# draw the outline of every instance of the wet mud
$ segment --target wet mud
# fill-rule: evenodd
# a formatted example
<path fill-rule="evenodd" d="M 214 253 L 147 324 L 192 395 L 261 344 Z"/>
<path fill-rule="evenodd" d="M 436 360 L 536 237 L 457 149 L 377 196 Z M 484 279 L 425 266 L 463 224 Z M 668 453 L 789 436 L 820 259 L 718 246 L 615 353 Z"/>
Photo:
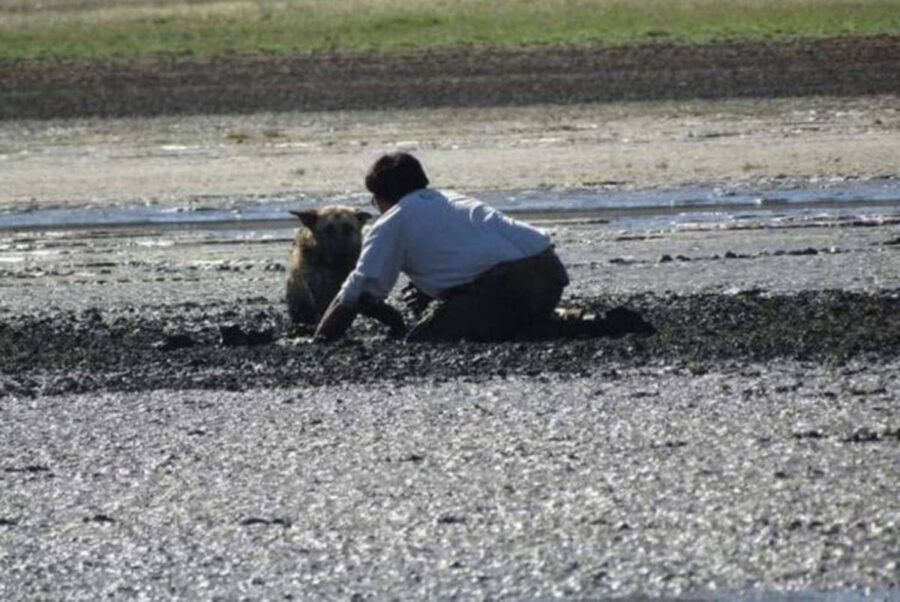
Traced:
<path fill-rule="evenodd" d="M 860 357 L 872 362 L 894 361 L 900 354 L 900 290 L 861 293 L 838 291 L 808 291 L 792 295 L 763 295 L 753 291 L 737 294 L 603 296 L 578 300 L 576 307 L 601 318 L 613 308 L 626 307 L 637 312 L 657 330 L 651 334 L 629 323 L 598 329 L 589 321 L 571 324 L 555 338 L 494 344 L 412 344 L 392 340 L 378 323 L 359 317 L 348 339 L 334 344 L 311 344 L 312 327 L 290 327 L 283 307 L 261 299 L 248 299 L 238 305 L 185 303 L 169 305 L 40 312 L 27 315 L 0 314 L 0 394 L 29 396 L 73 392 L 211 389 L 244 390 L 256 388 L 335 385 L 343 383 L 435 381 L 558 374 L 584 376 L 604 371 L 610 362 L 638 366 L 656 363 L 678 364 L 700 372 L 722 365 L 737 365 L 742 362 L 801 361 L 838 364 Z"/>
<path fill-rule="evenodd" d="M 769 599 L 774 590 L 818 599 L 821 589 L 852 595 L 870 586 L 890 600 L 897 592 L 898 525 L 900 306 L 897 225 L 621 233 L 593 223 L 548 225 L 572 280 L 562 303 L 600 321 L 631 316 L 615 308 L 629 308 L 655 327 L 655 332 L 568 332 L 568 337 L 492 344 L 409 344 L 392 340 L 377 323 L 359 318 L 345 341 L 312 345 L 310 328 L 290 329 L 284 297 L 284 266 L 291 238 L 289 229 L 254 234 L 154 228 L 5 234 L 0 296 L 0 598 L 7 599 L 187 598 L 311 599 L 590 598 L 660 596 L 678 599 Z"/>
<path fill-rule="evenodd" d="M 329 54 L 235 57 L 204 61 L 180 57 L 151 60 L 92 62 L 55 62 L 29 61 L 0 64 L 0 119 L 100 116 L 109 117 L 273 111 L 507 106 L 546 103 L 564 104 L 637 100 L 801 97 L 821 95 L 854 96 L 900 92 L 900 38 L 894 36 L 770 42 L 741 42 L 686 46 L 663 43 L 612 48 L 600 47 L 550 48 L 515 50 L 450 49 L 386 56 Z"/>
<path fill-rule="evenodd" d="M 576 318 L 524 334 L 521 340 L 497 344 L 411 344 L 391 339 L 383 326 L 359 316 L 346 340 L 332 344 L 311 344 L 312 326 L 291 326 L 284 301 L 284 268 L 293 228 L 260 225 L 260 231 L 198 230 L 138 228 L 9 233 L 0 242 L 7 253 L 0 271 L 0 394 L 28 396 L 76 392 L 308 387 L 383 381 L 397 383 L 522 376 L 598 374 L 611 363 L 635 366 L 670 363 L 701 371 L 753 362 L 803 361 L 837 365 L 853 360 L 892 362 L 900 355 L 900 264 L 897 260 L 896 223 L 888 219 L 879 225 L 848 223 L 821 227 L 621 233 L 594 223 L 546 223 L 572 279 L 561 304 Z M 390 301 L 402 308 L 398 287 Z"/>

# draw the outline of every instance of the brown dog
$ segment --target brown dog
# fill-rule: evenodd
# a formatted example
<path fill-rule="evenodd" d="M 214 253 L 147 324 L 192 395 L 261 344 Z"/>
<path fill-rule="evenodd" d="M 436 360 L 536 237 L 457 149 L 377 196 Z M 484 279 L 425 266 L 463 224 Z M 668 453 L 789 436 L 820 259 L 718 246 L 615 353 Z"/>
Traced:
<path fill-rule="evenodd" d="M 342 284 L 356 263 L 360 253 L 363 225 L 373 216 L 362 210 L 344 206 L 327 206 L 321 208 L 291 213 L 297 216 L 305 226 L 299 230 L 293 243 L 287 273 L 287 302 L 290 317 L 293 323 L 316 324 L 339 290 Z"/>

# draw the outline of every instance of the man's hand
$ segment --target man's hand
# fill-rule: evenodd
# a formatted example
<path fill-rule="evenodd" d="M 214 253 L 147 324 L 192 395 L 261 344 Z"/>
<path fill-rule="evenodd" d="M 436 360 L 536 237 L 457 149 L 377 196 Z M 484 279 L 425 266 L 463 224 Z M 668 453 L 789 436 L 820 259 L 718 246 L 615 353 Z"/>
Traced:
<path fill-rule="evenodd" d="M 433 299 L 419 289 L 411 281 L 407 286 L 402 289 L 402 300 L 404 304 L 413 314 L 417 319 L 425 311 Z"/>
<path fill-rule="evenodd" d="M 400 312 L 383 301 L 375 298 L 370 295 L 363 293 L 360 298 L 358 308 L 359 313 L 374 319 L 389 327 L 390 331 L 390 336 L 394 338 L 402 338 L 406 333 L 406 327 L 402 316 Z"/>
<path fill-rule="evenodd" d="M 315 342 L 325 342 L 332 341 L 342 336 L 350 326 L 358 313 L 358 309 L 341 305 L 336 298 L 324 313 L 317 327 L 313 340 Z"/>

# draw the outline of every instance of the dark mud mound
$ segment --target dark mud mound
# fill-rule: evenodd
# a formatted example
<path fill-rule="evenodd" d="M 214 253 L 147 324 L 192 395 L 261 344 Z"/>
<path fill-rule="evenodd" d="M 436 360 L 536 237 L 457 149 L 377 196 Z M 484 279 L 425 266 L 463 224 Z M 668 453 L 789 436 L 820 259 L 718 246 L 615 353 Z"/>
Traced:
<path fill-rule="evenodd" d="M 79 312 L 47 311 L 38 315 L 0 314 L 0 396 L 109 390 L 192 389 L 242 390 L 251 388 L 420 379 L 486 378 L 516 374 L 535 376 L 545 373 L 582 375 L 609 370 L 612 365 L 640 365 L 658 361 L 686 365 L 699 370 L 727 362 L 757 362 L 784 359 L 838 363 L 861 356 L 872 361 L 895 359 L 900 353 L 900 290 L 868 293 L 817 291 L 784 296 L 764 296 L 760 294 L 674 296 L 643 295 L 580 300 L 582 308 L 602 315 L 620 305 L 637 311 L 658 330 L 654 333 L 492 344 L 409 344 L 388 340 L 382 328 L 373 322 L 358 319 L 348 340 L 329 345 L 309 344 L 306 331 L 290 333 L 282 308 L 261 300 L 250 300 L 238 307 L 223 304 L 120 308 Z"/>
<path fill-rule="evenodd" d="M 900 35 L 772 42 L 739 42 L 684 46 L 664 43 L 613 48 L 600 47 L 546 48 L 513 50 L 451 49 L 389 56 L 324 54 L 289 56 L 245 56 L 203 61 L 189 58 L 96 62 L 21 62 L 0 64 L 0 119 L 219 113 L 300 110 L 395 109 L 450 106 L 467 107 L 673 99 L 887 94 L 900 92 Z"/>

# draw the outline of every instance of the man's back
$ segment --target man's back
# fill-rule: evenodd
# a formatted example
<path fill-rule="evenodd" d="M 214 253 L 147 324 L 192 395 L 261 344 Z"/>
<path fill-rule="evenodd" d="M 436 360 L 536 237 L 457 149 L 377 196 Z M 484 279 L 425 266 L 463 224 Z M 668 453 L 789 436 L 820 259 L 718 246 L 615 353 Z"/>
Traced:
<path fill-rule="evenodd" d="M 379 220 L 373 229 L 379 227 L 381 221 L 398 223 L 387 226 L 398 230 L 395 239 L 401 246 L 400 267 L 420 289 L 432 296 L 437 296 L 444 290 L 469 282 L 482 273 L 500 263 L 514 261 L 536 255 L 551 246 L 547 235 L 528 224 L 514 220 L 479 201 L 459 195 L 448 195 L 432 189 L 422 189 L 406 196 Z"/>

